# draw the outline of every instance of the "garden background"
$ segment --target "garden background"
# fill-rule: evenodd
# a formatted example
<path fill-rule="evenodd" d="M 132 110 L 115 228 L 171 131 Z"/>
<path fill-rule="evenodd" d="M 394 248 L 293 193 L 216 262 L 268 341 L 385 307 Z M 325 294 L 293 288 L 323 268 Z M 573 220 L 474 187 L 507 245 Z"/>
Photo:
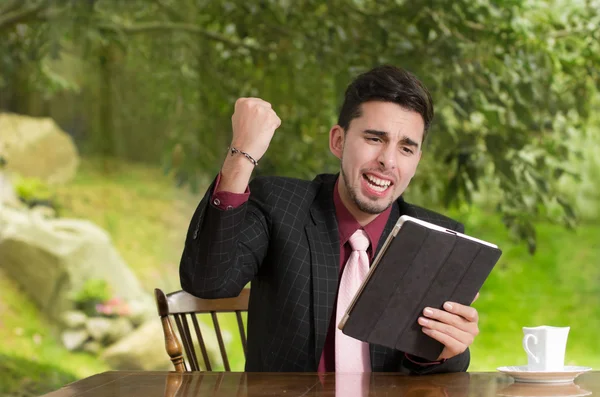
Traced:
<path fill-rule="evenodd" d="M 417 74 L 431 90 L 437 113 L 418 173 L 406 193 L 407 200 L 460 219 L 472 235 L 497 243 L 504 253 L 474 306 L 479 310 L 481 333 L 472 347 L 471 371 L 492 371 L 499 366 L 526 363 L 521 346 L 522 326 L 548 325 L 571 326 L 566 363 L 600 368 L 600 166 L 599 147 L 600 1 L 524 0 L 432 0 L 427 2 L 356 0 L 255 0 L 251 1 L 171 0 L 0 0 L 0 190 L 0 310 L 0 394 L 11 396 L 37 395 L 109 368 L 171 368 L 160 340 L 160 325 L 150 298 L 156 286 L 168 292 L 179 289 L 178 264 L 189 220 L 206 186 L 218 171 L 230 139 L 233 104 L 239 96 L 257 96 L 271 102 L 283 122 L 255 175 L 280 175 L 311 178 L 318 172 L 337 172 L 336 159 L 328 152 L 327 135 L 336 118 L 346 85 L 358 73 L 383 62 L 400 66 Z M 155 350 L 141 357 L 113 350 L 129 332 Z M 123 327 L 123 335 L 82 333 L 105 320 Z M 74 258 L 56 249 L 58 243 L 77 248 Z M 50 277 L 58 258 L 70 264 Z M 237 344 L 233 319 L 227 319 L 233 346 Z M 59 314 L 44 296 L 68 309 Z M 237 355 L 232 366 L 243 370 L 243 358 Z M 27 280 L 44 277 L 36 288 Z M 48 285 L 57 287 L 43 296 Z"/>

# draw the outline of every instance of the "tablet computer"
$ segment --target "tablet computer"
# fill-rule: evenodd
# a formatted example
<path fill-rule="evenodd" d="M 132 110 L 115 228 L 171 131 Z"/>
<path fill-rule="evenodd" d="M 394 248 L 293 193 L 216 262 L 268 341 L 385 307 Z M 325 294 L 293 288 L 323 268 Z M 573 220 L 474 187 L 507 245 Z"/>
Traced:
<path fill-rule="evenodd" d="M 397 222 L 372 264 L 366 278 L 338 326 L 347 335 L 363 341 L 396 349 L 432 361 L 438 358 L 444 346 L 439 342 L 423 333 L 417 321 L 425 307 L 442 308 L 443 303 L 451 301 L 466 305 L 470 305 L 500 257 L 502 252 L 495 244 L 427 222 L 408 216 L 401 216 Z"/>

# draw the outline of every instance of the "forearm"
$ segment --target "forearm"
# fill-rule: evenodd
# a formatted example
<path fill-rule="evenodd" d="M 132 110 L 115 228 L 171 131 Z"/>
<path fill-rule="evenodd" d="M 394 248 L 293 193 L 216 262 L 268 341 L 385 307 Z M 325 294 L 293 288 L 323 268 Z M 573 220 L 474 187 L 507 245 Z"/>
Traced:
<path fill-rule="evenodd" d="M 216 192 L 223 191 L 240 194 L 245 192 L 250 180 L 255 165 L 247 158 L 240 154 L 228 154 L 225 159 L 221 171 L 221 177 Z"/>

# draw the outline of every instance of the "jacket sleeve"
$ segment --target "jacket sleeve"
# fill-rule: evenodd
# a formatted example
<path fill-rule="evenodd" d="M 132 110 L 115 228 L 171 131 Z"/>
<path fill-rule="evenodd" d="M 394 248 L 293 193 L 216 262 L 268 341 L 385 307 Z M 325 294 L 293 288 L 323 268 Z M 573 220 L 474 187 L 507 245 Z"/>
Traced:
<path fill-rule="evenodd" d="M 210 201 L 213 193 L 215 183 L 211 184 L 197 208 L 190 223 L 180 264 L 180 280 L 182 289 L 195 296 L 202 298 L 221 298 L 237 296 L 247 283 L 251 281 L 258 272 L 261 264 L 267 252 L 269 241 L 269 219 L 266 202 L 263 197 L 268 198 L 269 183 L 263 179 L 256 178 L 251 184 L 251 192 L 249 200 L 237 208 L 227 210 L 223 210 Z"/>
<path fill-rule="evenodd" d="M 413 375 L 424 375 L 445 373 L 466 372 L 470 363 L 470 351 L 467 347 L 466 351 L 441 363 L 434 363 L 430 364 L 424 363 L 415 363 L 405 356 L 401 363 L 402 367 L 401 372 L 407 372 Z"/>

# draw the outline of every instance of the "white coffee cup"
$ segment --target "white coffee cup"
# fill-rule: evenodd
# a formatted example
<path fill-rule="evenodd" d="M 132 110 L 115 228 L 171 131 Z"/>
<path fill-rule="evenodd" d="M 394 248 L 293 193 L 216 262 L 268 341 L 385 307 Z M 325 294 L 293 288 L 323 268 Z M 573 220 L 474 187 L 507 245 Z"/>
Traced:
<path fill-rule="evenodd" d="M 533 371 L 562 371 L 564 368 L 564 362 L 567 340 L 570 327 L 537 326 L 539 327 L 523 327 L 524 336 L 522 341 L 523 347 L 528 357 L 528 370 Z"/>

